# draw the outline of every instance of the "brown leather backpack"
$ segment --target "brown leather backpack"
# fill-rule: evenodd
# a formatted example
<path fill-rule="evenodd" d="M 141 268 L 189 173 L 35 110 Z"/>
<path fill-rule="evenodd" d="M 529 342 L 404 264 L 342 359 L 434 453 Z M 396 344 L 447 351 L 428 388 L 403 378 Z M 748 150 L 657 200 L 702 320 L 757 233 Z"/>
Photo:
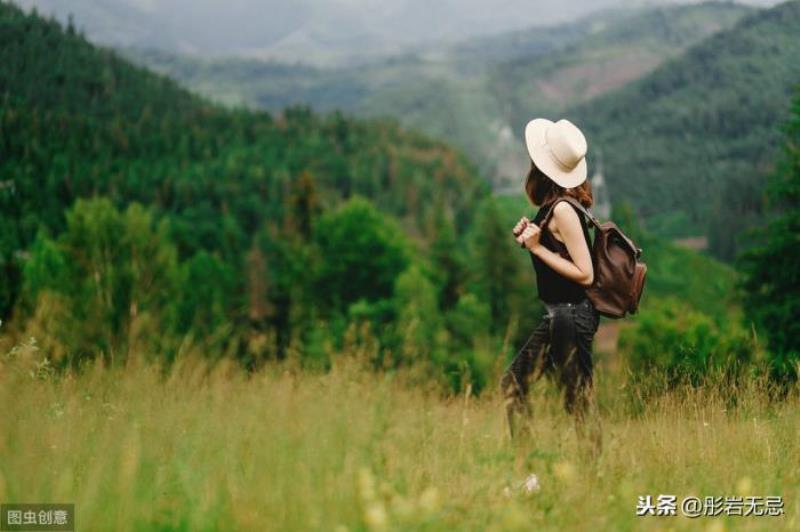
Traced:
<path fill-rule="evenodd" d="M 543 229 L 553 215 L 555 205 L 562 201 L 567 201 L 586 215 L 595 228 L 591 253 L 594 271 L 594 280 L 591 286 L 586 289 L 587 296 L 601 315 L 611 318 L 620 318 L 637 311 L 645 283 L 647 268 L 646 264 L 639 261 L 643 249 L 637 247 L 613 222 L 609 221 L 601 224 L 579 201 L 570 197 L 562 197 L 555 202 L 540 224 Z"/>

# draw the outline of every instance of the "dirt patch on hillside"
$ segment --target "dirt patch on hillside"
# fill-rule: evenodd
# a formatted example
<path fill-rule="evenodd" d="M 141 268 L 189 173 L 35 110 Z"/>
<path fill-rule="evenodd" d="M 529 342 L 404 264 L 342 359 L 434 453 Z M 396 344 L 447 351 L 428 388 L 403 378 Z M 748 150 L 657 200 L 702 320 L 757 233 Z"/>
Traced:
<path fill-rule="evenodd" d="M 612 56 L 595 59 L 587 58 L 584 62 L 559 69 L 548 75 L 546 79 L 536 81 L 536 87 L 546 98 L 564 105 L 568 103 L 582 102 L 620 87 L 631 81 L 639 78 L 660 64 L 665 58 L 652 54 L 639 51 L 628 53 L 617 53 Z"/>

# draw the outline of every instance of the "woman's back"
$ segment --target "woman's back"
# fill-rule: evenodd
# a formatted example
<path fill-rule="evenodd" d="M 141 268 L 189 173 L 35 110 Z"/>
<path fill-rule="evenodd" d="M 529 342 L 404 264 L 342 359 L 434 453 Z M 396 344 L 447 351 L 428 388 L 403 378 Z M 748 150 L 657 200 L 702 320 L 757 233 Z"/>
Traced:
<path fill-rule="evenodd" d="M 586 298 L 585 288 L 578 283 L 570 280 L 558 273 L 531 252 L 530 254 L 536 275 L 539 298 L 546 303 L 552 304 L 569 302 L 577 303 Z M 557 240 L 549 229 L 543 227 L 540 238 L 540 242 L 543 246 L 565 258 L 570 259 L 566 246 L 563 242 Z M 591 242 L 587 223 L 583 214 L 576 208 L 570 204 L 577 214 L 581 223 L 583 233 L 590 250 Z M 539 225 L 555 202 L 551 202 L 542 205 L 532 221 Z"/>

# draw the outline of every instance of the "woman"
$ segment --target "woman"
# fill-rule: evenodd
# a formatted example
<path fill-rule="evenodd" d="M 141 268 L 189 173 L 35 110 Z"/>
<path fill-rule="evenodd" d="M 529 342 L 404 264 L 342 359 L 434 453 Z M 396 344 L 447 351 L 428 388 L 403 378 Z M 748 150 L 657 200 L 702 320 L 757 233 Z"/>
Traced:
<path fill-rule="evenodd" d="M 579 438 L 583 440 L 589 411 L 594 409 L 591 345 L 599 323 L 599 314 L 586 296 L 585 288 L 592 284 L 594 276 L 587 223 L 580 211 L 567 201 L 556 201 L 563 197 L 572 197 L 588 208 L 592 205 L 592 196 L 587 177 L 585 137 L 577 127 L 567 120 L 556 122 L 536 118 L 527 124 L 525 134 L 531 165 L 525 185 L 526 197 L 540 209 L 532 221 L 523 217 L 513 229 L 515 239 L 529 251 L 535 270 L 539 297 L 547 309 L 538 325 L 503 375 L 501 383 L 512 440 L 518 435 L 520 416 L 530 422 L 531 414 L 527 400 L 528 387 L 546 372 L 553 376 L 564 393 L 564 404 L 567 411 L 575 417 Z M 597 415 L 592 411 L 590 437 L 594 452 L 599 452 L 602 443 Z"/>

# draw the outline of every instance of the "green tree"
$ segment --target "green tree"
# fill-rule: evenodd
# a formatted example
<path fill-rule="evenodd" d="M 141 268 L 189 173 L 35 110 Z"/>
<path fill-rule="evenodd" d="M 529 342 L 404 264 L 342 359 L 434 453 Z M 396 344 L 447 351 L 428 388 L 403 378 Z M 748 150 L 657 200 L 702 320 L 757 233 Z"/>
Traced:
<path fill-rule="evenodd" d="M 439 302 L 442 309 L 450 309 L 455 305 L 464 290 L 467 273 L 467 269 L 464 263 L 464 251 L 457 237 L 452 218 L 446 211 L 439 210 L 436 217 L 433 240 L 429 253 L 430 258 L 433 265 L 436 283 L 440 288 Z"/>
<path fill-rule="evenodd" d="M 321 217 L 314 231 L 314 240 L 318 247 L 321 261 L 316 281 L 315 295 L 332 310 L 343 311 L 352 303 L 362 299 L 373 301 L 390 297 L 393 291 L 396 278 L 409 264 L 409 246 L 403 234 L 392 219 L 376 210 L 368 200 L 356 196 L 336 210 Z"/>
<path fill-rule="evenodd" d="M 409 269 L 402 273 L 396 280 L 394 292 L 394 300 L 397 318 L 396 323 L 403 362 L 427 361 L 432 358 L 437 347 L 437 336 L 442 329 L 442 320 L 439 313 L 436 290 L 433 284 L 421 271 L 416 265 L 412 265 Z"/>
<path fill-rule="evenodd" d="M 746 315 L 767 333 L 772 375 L 779 380 L 797 379 L 800 359 L 800 323 L 797 319 L 800 314 L 800 228 L 800 90 L 793 103 L 793 111 L 785 129 L 784 155 L 771 179 L 768 189 L 768 197 L 772 206 L 778 213 L 765 227 L 757 232 L 757 244 L 740 256 L 741 267 L 745 274 L 743 285 L 746 292 Z"/>
<path fill-rule="evenodd" d="M 472 292 L 489 306 L 491 319 L 490 330 L 494 333 L 500 333 L 507 325 L 512 313 L 513 303 L 518 287 L 516 281 L 519 271 L 519 264 L 514 254 L 520 252 L 512 237 L 511 228 L 503 225 L 498 206 L 495 198 L 489 198 L 480 203 L 469 239 L 470 265 L 472 269 Z M 534 291 L 529 291 L 532 297 Z"/>
<path fill-rule="evenodd" d="M 451 334 L 451 341 L 458 350 L 467 350 L 472 348 L 476 338 L 489 337 L 490 315 L 490 310 L 487 304 L 483 303 L 472 293 L 467 293 L 460 297 L 456 305 L 447 315 L 448 328 Z"/>
<path fill-rule="evenodd" d="M 474 294 L 466 293 L 460 297 L 454 308 L 447 313 L 446 318 L 449 334 L 449 340 L 448 345 L 449 351 L 446 371 L 451 377 L 450 381 L 454 391 L 459 391 L 460 387 L 465 384 L 464 379 L 468 378 L 473 387 L 473 391 L 477 393 L 487 385 L 492 365 L 495 361 L 497 350 L 493 349 L 490 333 L 490 310 L 487 304 L 481 302 Z"/>
<path fill-rule="evenodd" d="M 199 335 L 212 334 L 221 327 L 226 325 L 234 314 L 233 310 L 234 304 L 240 291 L 236 281 L 236 273 L 234 269 L 217 257 L 205 251 L 200 251 L 189 260 L 180 265 L 175 285 L 175 299 L 170 305 L 173 329 L 176 333 L 183 334 L 193 330 Z"/>
<path fill-rule="evenodd" d="M 175 248 L 168 239 L 166 223 L 155 224 L 151 213 L 137 204 L 132 204 L 123 212 L 118 211 L 107 198 L 79 200 L 67 214 L 67 227 L 56 240 L 50 240 L 41 234 L 23 271 L 26 307 L 34 309 L 42 304 L 42 296 L 56 295 L 61 313 L 53 319 L 59 324 L 58 331 L 50 331 L 64 347 L 64 351 L 78 359 L 101 353 L 110 360 L 117 352 L 124 358 L 132 334 L 144 334 L 142 327 L 146 323 L 156 326 L 153 317 L 159 315 L 173 293 L 171 279 L 177 265 Z"/>
<path fill-rule="evenodd" d="M 313 290 L 314 275 L 317 270 L 317 255 L 315 246 L 290 229 L 270 223 L 267 228 L 256 237 L 249 253 L 247 262 L 249 309 L 248 314 L 252 325 L 260 329 L 265 327 L 273 330 L 275 334 L 275 351 L 279 358 L 283 357 L 292 337 L 293 329 L 309 319 L 319 298 L 315 298 Z"/>

